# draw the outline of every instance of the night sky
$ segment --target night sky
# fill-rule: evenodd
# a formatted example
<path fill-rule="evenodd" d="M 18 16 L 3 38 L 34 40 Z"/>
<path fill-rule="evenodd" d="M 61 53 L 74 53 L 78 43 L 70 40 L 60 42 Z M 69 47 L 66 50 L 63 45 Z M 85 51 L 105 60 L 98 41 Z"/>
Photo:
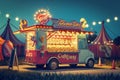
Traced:
<path fill-rule="evenodd" d="M 15 25 L 19 30 L 19 21 L 15 21 L 15 18 L 18 17 L 20 18 L 18 19 L 26 19 L 28 22 L 28 26 L 33 25 L 37 22 L 35 22 L 33 17 L 34 13 L 40 9 L 45 9 L 49 10 L 52 15 L 53 18 L 63 19 L 67 21 L 70 21 L 75 20 L 79 22 L 80 20 L 80 18 L 85 18 L 87 21 L 89 25 L 89 27 L 85 29 L 91 31 L 96 31 L 98 35 L 99 31 L 100 33 L 101 26 L 100 24 L 92 25 L 92 22 L 95 21 L 98 23 L 98 21 L 103 21 L 103 19 L 106 23 L 105 22 L 105 27 L 110 36 L 110 37 L 114 39 L 115 37 L 120 36 L 120 0 L 0 0 L 0 33 L 5 29 L 1 29 L 1 28 L 5 23 L 6 25 L 7 18 L 5 16 L 6 14 L 10 14 L 11 24 Z M 105 20 L 109 18 L 111 20 L 108 24 Z M 114 18 L 116 16 L 118 17 L 118 21 L 115 21 Z M 18 30 L 12 26 L 12 30 L 14 31 Z"/>

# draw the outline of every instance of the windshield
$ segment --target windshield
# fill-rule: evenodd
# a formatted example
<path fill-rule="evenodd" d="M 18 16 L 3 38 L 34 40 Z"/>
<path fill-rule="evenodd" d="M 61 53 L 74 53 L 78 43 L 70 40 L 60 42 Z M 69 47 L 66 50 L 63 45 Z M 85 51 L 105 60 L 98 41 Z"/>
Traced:
<path fill-rule="evenodd" d="M 87 46 L 87 42 L 85 38 L 78 38 L 78 45 L 79 49 L 87 49 L 88 47 Z"/>

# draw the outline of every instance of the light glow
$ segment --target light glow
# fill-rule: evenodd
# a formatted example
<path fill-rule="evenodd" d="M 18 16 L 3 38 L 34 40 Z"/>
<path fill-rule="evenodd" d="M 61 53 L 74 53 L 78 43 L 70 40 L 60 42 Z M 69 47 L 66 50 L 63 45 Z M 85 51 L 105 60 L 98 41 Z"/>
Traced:
<path fill-rule="evenodd" d="M 9 18 L 11 16 L 8 14 L 6 14 L 6 18 Z"/>
<path fill-rule="evenodd" d="M 100 22 L 99 20 L 98 24 L 102 24 L 101 20 Z"/>
<path fill-rule="evenodd" d="M 96 22 L 94 20 L 92 24 L 95 26 L 96 24 Z"/>
<path fill-rule="evenodd" d="M 19 21 L 19 18 L 17 17 L 14 19 L 17 21 Z"/>
<path fill-rule="evenodd" d="M 38 22 L 43 25 L 45 25 L 49 20 L 49 19 L 53 18 L 52 17 L 49 11 L 44 9 L 41 9 L 37 11 L 37 13 L 36 11 L 34 15 L 34 19 L 37 23 Z"/>
<path fill-rule="evenodd" d="M 81 18 L 80 21 L 81 23 L 82 21 L 82 28 L 84 28 L 88 27 L 88 26 L 87 22 L 85 18 Z"/>
<path fill-rule="evenodd" d="M 114 16 L 114 20 L 117 21 L 118 19 L 117 15 L 115 18 Z"/>
<path fill-rule="evenodd" d="M 90 40 L 87 41 L 90 42 Z"/>
<path fill-rule="evenodd" d="M 86 28 L 90 27 L 89 26 L 89 24 L 86 24 Z"/>
<path fill-rule="evenodd" d="M 109 23 L 110 21 L 110 19 L 108 19 L 105 21 Z"/>

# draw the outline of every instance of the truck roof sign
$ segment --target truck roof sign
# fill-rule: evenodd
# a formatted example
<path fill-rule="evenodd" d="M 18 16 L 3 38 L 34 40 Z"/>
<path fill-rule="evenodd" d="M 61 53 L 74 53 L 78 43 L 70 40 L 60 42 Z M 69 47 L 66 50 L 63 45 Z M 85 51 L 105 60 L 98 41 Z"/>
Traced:
<path fill-rule="evenodd" d="M 83 24 L 76 21 L 68 22 L 64 21 L 66 20 L 56 19 L 50 19 L 52 20 L 52 24 L 53 28 L 57 29 L 61 29 L 65 30 L 63 29 L 72 30 L 77 30 L 82 31 L 83 30 L 82 25 Z"/>

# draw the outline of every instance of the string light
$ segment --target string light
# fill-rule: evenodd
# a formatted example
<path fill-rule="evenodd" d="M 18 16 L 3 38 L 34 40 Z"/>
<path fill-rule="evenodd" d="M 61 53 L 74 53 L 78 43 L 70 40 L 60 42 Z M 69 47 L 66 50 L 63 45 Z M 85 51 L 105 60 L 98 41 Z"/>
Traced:
<path fill-rule="evenodd" d="M 105 20 L 107 21 L 105 22 L 108 22 L 109 24 L 110 20 L 109 18 Z"/>
<path fill-rule="evenodd" d="M 17 17 L 14 19 L 17 21 L 19 21 L 19 18 Z"/>
<path fill-rule="evenodd" d="M 102 21 L 98 21 L 98 23 L 97 23 L 94 21 L 93 20 L 92 25 L 95 26 L 96 24 L 100 24 L 98 25 L 102 24 Z M 114 18 L 114 21 L 118 21 L 118 17 L 116 15 Z M 111 21 L 108 17 L 106 20 L 107 23 L 110 23 Z"/>
<path fill-rule="evenodd" d="M 96 22 L 94 20 L 92 24 L 95 26 L 96 24 Z"/>
<path fill-rule="evenodd" d="M 117 15 L 116 17 L 115 15 L 114 20 L 117 21 L 118 19 Z"/>
<path fill-rule="evenodd" d="M 102 24 L 101 20 L 100 22 L 99 20 L 98 24 Z"/>
<path fill-rule="evenodd" d="M 11 16 L 8 14 L 6 14 L 6 18 L 9 18 Z"/>
<path fill-rule="evenodd" d="M 37 14 L 41 12 L 49 13 L 48 14 L 50 18 L 52 17 L 48 11 L 49 10 L 40 9 L 42 10 L 38 10 L 34 15 L 34 21 L 35 19 L 37 24 L 39 22 L 40 21 L 36 20 L 36 13 Z M 93 21 L 92 24 L 94 27 L 96 24 L 100 24 L 98 25 L 102 24 L 102 21 L 98 21 L 98 23 L 95 22 L 97 21 Z M 118 21 L 118 17 L 116 15 L 114 18 L 114 21 Z M 110 23 L 111 21 L 108 17 L 106 20 L 107 23 Z M 11 15 L 7 13 L 5 16 L 7 17 L 5 18 L 9 18 L 10 16 Z M 15 17 L 15 20 L 18 21 L 19 21 L 19 17 Z M 89 26 L 89 24 L 86 24 L 85 27 L 88 28 Z M 0 13 L 1 15 L 1 10 Z"/>

